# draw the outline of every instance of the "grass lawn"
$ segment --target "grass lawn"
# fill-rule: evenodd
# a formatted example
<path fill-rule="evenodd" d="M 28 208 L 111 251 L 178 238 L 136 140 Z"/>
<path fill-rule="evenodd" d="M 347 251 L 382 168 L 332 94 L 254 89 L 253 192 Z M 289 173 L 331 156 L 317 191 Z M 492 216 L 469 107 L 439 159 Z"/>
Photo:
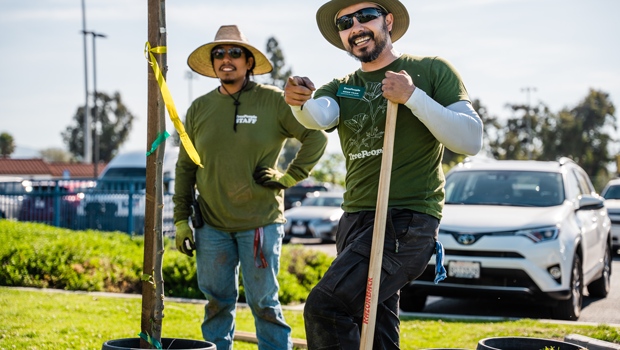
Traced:
<path fill-rule="evenodd" d="M 0 349 L 101 349 L 103 342 L 113 339 L 134 338 L 140 333 L 141 299 L 132 297 L 103 296 L 85 293 L 61 293 L 43 290 L 37 291 L 0 287 Z M 567 323 L 556 324 L 527 319 L 515 321 L 483 322 L 412 319 L 403 318 L 401 324 L 401 349 L 445 348 L 462 348 L 475 349 L 479 340 L 487 337 L 508 336 L 524 336 L 562 340 L 565 335 L 573 333 L 604 340 L 620 343 L 620 329 L 604 325 L 590 326 Z M 166 301 L 165 305 L 162 338 L 178 338 L 201 339 L 200 324 L 203 317 L 203 305 Z M 293 329 L 293 338 L 305 338 L 302 311 L 285 310 L 286 319 Z M 253 319 L 249 309 L 239 308 L 237 314 L 237 330 L 255 332 Z M 257 349 L 256 344 L 235 341 L 235 350 Z"/>

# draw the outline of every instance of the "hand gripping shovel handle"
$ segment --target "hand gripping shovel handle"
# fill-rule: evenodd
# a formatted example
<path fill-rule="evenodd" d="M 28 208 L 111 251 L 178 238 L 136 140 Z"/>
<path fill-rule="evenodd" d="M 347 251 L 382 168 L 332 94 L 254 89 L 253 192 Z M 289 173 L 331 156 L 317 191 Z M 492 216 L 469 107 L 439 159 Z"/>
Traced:
<path fill-rule="evenodd" d="M 398 104 L 388 100 L 382 160 L 379 179 L 377 202 L 370 259 L 363 318 L 362 330 L 360 342 L 360 350 L 372 349 L 374 333 L 376 321 L 376 315 L 380 283 L 381 270 L 388 205 L 389 193 L 393 155 L 394 141 Z"/>

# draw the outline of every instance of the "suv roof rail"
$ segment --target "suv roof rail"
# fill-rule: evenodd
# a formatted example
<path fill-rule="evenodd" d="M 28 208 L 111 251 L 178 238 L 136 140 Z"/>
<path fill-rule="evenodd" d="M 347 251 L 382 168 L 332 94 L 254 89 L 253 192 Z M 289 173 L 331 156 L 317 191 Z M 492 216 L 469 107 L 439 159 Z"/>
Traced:
<path fill-rule="evenodd" d="M 496 159 L 482 155 L 476 155 L 472 156 L 468 156 L 464 159 L 460 162 L 462 163 L 479 162 L 491 162 L 496 161 Z"/>
<path fill-rule="evenodd" d="M 564 165 L 568 163 L 571 163 L 576 164 L 571 158 L 565 157 L 561 157 L 558 161 L 560 165 Z"/>

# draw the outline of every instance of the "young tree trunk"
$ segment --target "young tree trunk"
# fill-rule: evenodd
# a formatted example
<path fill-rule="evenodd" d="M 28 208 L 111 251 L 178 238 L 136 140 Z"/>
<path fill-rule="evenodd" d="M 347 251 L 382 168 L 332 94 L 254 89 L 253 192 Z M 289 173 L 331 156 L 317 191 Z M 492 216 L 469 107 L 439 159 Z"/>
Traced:
<path fill-rule="evenodd" d="M 163 248 L 162 223 L 163 189 L 163 160 L 165 149 L 165 138 L 147 158 L 146 171 L 146 200 L 144 233 L 145 237 L 144 250 L 143 275 L 150 278 L 143 278 L 142 287 L 142 308 L 141 329 L 143 333 L 160 342 L 163 314 L 163 300 L 164 296 L 162 272 Z M 147 65 L 148 75 L 147 141 L 146 149 L 150 150 L 153 145 L 165 131 L 165 107 L 158 83 L 152 68 Z M 148 40 L 151 47 L 166 46 L 165 0 L 148 0 Z M 155 55 L 164 76 L 166 72 L 166 53 Z M 140 348 L 151 348 L 150 344 L 142 339 Z"/>

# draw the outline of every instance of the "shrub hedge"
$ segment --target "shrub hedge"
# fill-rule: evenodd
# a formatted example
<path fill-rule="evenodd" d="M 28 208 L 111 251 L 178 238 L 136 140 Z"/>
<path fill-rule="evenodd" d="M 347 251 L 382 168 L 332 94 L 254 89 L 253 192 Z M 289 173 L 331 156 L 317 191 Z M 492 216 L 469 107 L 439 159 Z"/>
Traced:
<path fill-rule="evenodd" d="M 0 285 L 88 291 L 98 291 L 128 293 L 141 293 L 141 282 L 144 241 L 143 236 L 130 236 L 122 232 L 74 231 L 41 224 L 0 220 L 0 236 L 2 240 L 0 247 Z M 308 249 L 298 245 L 284 245 L 281 260 L 281 267 L 278 279 L 280 286 L 280 299 L 283 304 L 292 304 L 304 302 L 310 290 L 323 275 L 331 263 L 333 258 L 322 252 Z M 202 299 L 203 297 L 197 286 L 195 260 L 178 252 L 171 240 L 166 239 L 163 267 L 164 287 L 166 296 Z M 241 281 L 240 300 L 244 300 L 243 286 Z"/>

